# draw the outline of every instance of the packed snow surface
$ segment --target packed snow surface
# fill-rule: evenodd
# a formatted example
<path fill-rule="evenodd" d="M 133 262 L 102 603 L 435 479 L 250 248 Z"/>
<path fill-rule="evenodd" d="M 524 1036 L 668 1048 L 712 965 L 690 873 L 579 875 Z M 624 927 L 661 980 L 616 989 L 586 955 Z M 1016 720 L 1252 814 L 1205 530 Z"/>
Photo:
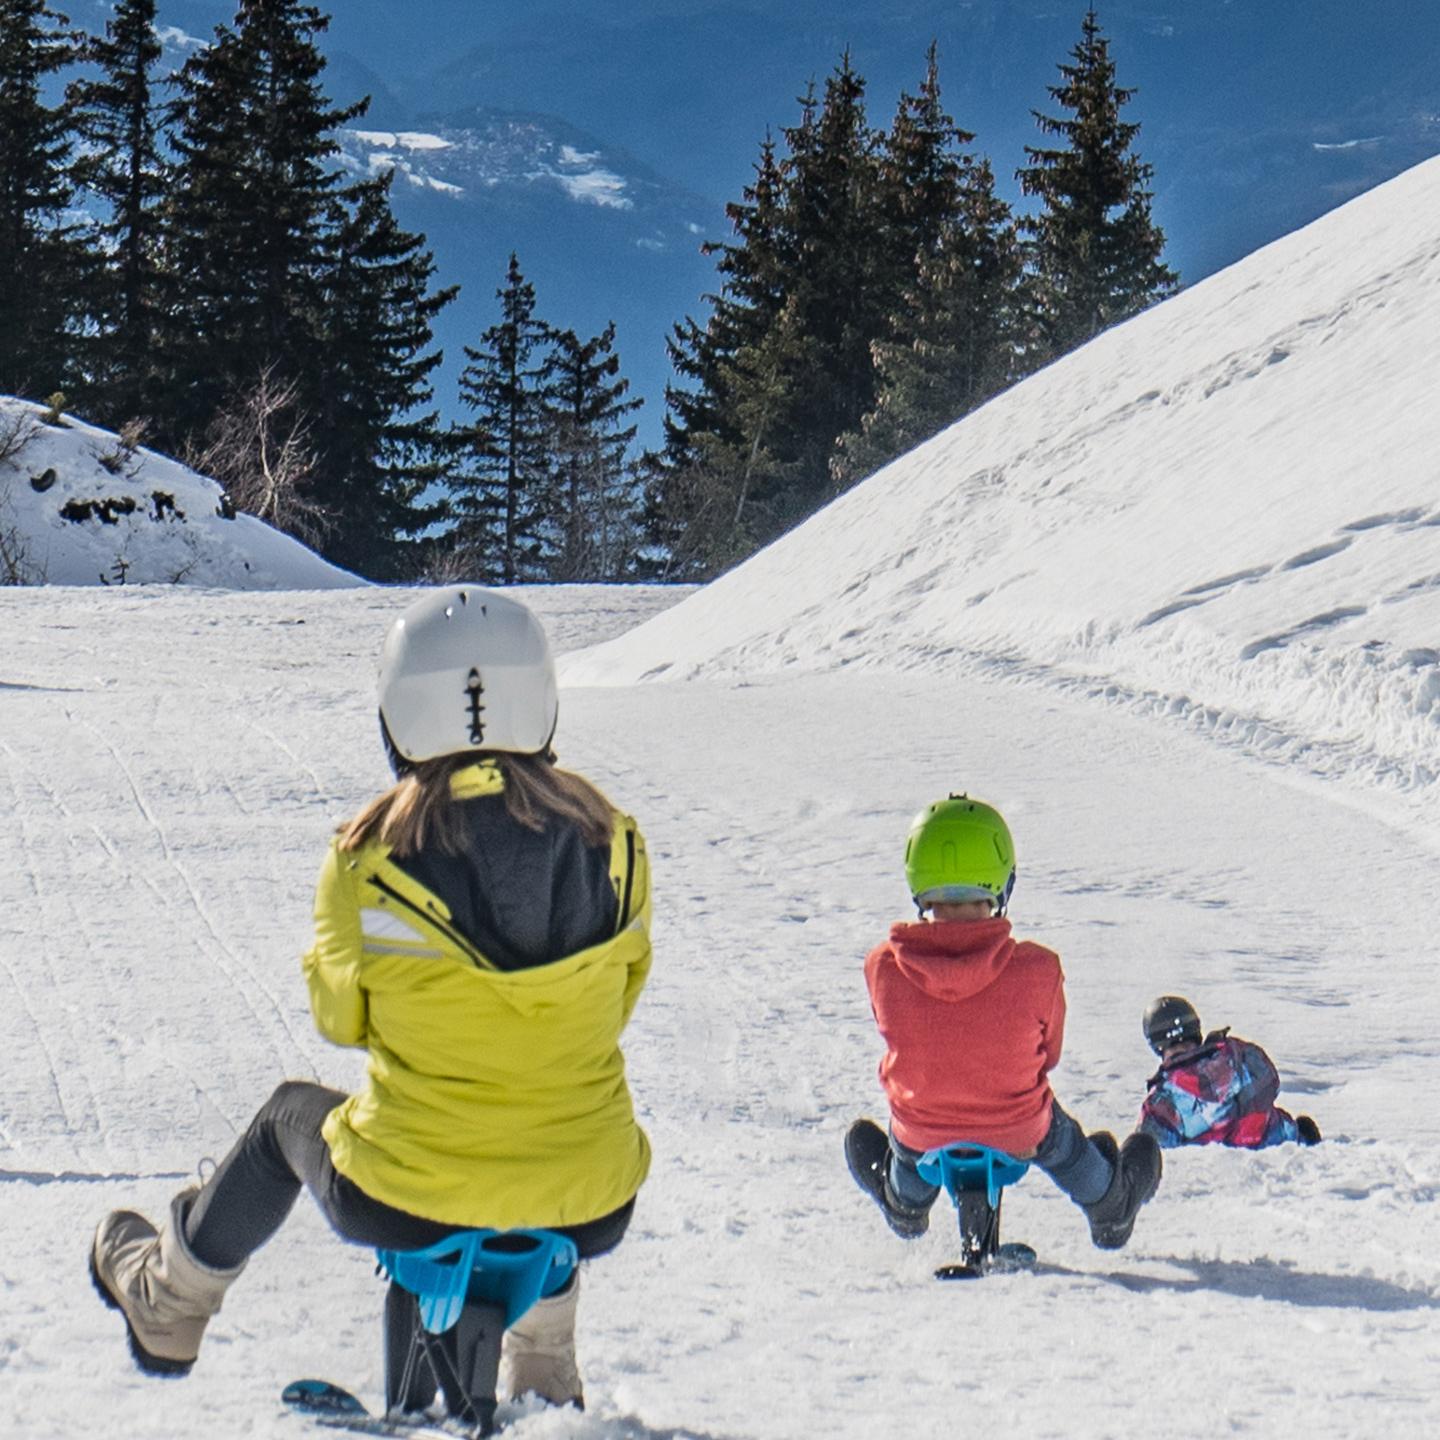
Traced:
<path fill-rule="evenodd" d="M 979 1431 L 1027 1438 L 1440 1434 L 1440 1113 L 1430 1099 L 1440 1052 L 1436 773 L 1440 410 L 1431 403 L 1440 270 L 1440 169 L 1430 165 L 1098 342 L 895 465 L 732 575 L 686 599 L 660 590 L 563 588 L 525 592 L 565 653 L 559 751 L 641 821 L 654 865 L 656 968 L 626 1038 L 630 1078 L 656 1157 L 625 1244 L 587 1269 L 579 1318 L 586 1413 L 502 1406 L 515 1440 L 868 1440 Z M 190 1378 L 169 1384 L 141 1377 L 84 1272 L 92 1227 L 113 1206 L 157 1214 L 203 1158 L 223 1155 L 282 1077 L 355 1085 L 362 1061 L 312 1031 L 300 974 L 314 879 L 331 829 L 385 783 L 372 690 L 381 635 L 410 596 L 376 587 L 225 592 L 164 586 L 0 590 L 0 1049 L 7 1079 L 0 1117 L 0 1434 L 49 1437 L 303 1436 L 314 1431 L 278 1404 L 289 1379 L 322 1375 L 380 1402 L 380 1287 L 370 1253 L 336 1242 L 305 1198 L 232 1290 Z M 1313 1115 L 1327 1138 L 1317 1149 L 1172 1151 L 1160 1190 L 1122 1252 L 1093 1250 L 1082 1214 L 1037 1172 L 1006 1193 L 1005 1233 L 1039 1250 L 1035 1272 L 943 1286 L 930 1273 L 955 1253 L 954 1222 L 941 1205 L 924 1240 L 899 1242 L 845 1173 L 840 1139 L 857 1114 L 885 1115 L 861 957 L 908 908 L 900 862 L 910 816 L 951 789 L 1000 804 L 1018 837 L 1017 930 L 1057 948 L 1066 966 L 1070 1017 L 1055 1090 L 1088 1129 L 1131 1127 L 1152 1065 L 1139 1018 L 1155 994 L 1179 993 L 1274 1056 L 1288 1109 Z"/>
<path fill-rule="evenodd" d="M 692 599 L 569 666 L 572 683 L 630 683 L 647 678 L 729 678 L 881 667 L 946 676 L 1000 675 L 1046 690 L 1078 690 L 1197 729 L 1283 763 L 1380 793 L 1433 828 L 1440 801 L 1440 385 L 1440 160 L 1430 161 L 1086 346 L 900 459 Z"/>
<path fill-rule="evenodd" d="M 850 672 L 565 691 L 558 747 L 643 823 L 654 864 L 656 969 L 626 1038 L 631 1082 L 657 1157 L 627 1241 L 585 1275 L 580 1327 L 586 1415 L 504 1407 L 517 1440 L 792 1440 L 952 1435 L 964 1423 L 1015 1436 L 1094 1440 L 1153 1433 L 1161 1395 L 1167 1436 L 1423 1435 L 1440 1428 L 1440 1120 L 1429 1102 L 1440 1044 L 1434 969 L 1435 860 L 1401 832 L 1198 732 L 999 676 Z M 277 1400 L 283 1384 L 306 1374 L 332 1378 L 381 1403 L 381 1290 L 369 1252 L 336 1242 L 306 1198 L 230 1293 L 191 1378 L 171 1384 L 141 1377 L 84 1272 L 92 1226 L 114 1206 L 157 1213 L 204 1156 L 221 1157 L 282 1077 L 355 1085 L 361 1058 L 322 1042 L 311 1028 L 297 957 L 308 942 L 311 888 L 330 829 L 387 781 L 374 724 L 374 659 L 405 592 L 203 593 L 165 589 L 0 591 L 0 782 L 8 823 L 0 840 L 0 1053 L 6 1058 L 0 1172 L 6 1243 L 0 1283 L 0 1433 L 38 1440 L 106 1433 L 129 1440 L 313 1434 Z M 1139 1037 L 1141 1010 L 1156 993 L 1187 993 L 1210 1023 L 1267 1045 L 1284 1076 L 1283 1104 L 1314 1114 L 1328 1138 L 1315 1150 L 1175 1153 L 1126 1250 L 1093 1250 L 1082 1215 L 1038 1173 L 1006 1195 L 1006 1233 L 1040 1250 L 1036 1273 L 946 1287 L 930 1271 L 954 1254 L 954 1223 L 942 1207 L 923 1242 L 897 1241 L 844 1171 L 840 1138 L 856 1114 L 884 1115 L 861 957 L 907 909 L 900 860 L 910 813 L 938 793 L 966 786 L 1004 805 L 1021 847 L 1015 924 L 1061 952 L 1071 1015 L 1056 1091 L 1087 1127 L 1129 1128 L 1153 1060 Z M 669 601 L 663 591 L 526 591 L 563 650 L 626 629 Z"/>

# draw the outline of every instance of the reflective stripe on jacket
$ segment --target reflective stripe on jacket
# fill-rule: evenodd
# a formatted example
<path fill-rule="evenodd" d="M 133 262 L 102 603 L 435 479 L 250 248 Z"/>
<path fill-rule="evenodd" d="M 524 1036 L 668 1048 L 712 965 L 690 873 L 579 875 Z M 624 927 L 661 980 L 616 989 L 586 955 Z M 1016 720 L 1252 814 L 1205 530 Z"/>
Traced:
<path fill-rule="evenodd" d="M 551 1226 L 580 1224 L 612 1212 L 635 1194 L 649 1170 L 649 1144 L 635 1120 L 619 1040 L 650 969 L 648 866 L 643 841 L 633 819 L 617 813 L 609 868 L 616 899 L 614 933 L 587 948 L 548 963 L 511 970 L 496 969 L 455 927 L 447 904 L 394 863 L 380 844 L 347 854 L 332 844 L 321 872 L 315 906 L 316 941 L 303 960 L 313 1016 L 319 1032 L 337 1044 L 369 1048 L 366 1086 L 328 1116 L 323 1129 L 336 1168 L 373 1198 L 424 1218 L 465 1226 Z"/>

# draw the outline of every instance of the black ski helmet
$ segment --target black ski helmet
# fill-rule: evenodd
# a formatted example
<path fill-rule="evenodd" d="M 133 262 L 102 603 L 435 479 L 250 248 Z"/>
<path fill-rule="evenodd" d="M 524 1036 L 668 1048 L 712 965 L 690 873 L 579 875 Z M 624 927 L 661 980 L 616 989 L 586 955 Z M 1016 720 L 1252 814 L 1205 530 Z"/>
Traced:
<path fill-rule="evenodd" d="M 1156 1054 L 1162 1054 L 1165 1048 L 1180 1043 L 1198 1044 L 1203 1036 L 1198 1014 L 1190 1002 L 1179 996 L 1160 996 L 1146 1008 L 1143 1021 L 1143 1032 L 1149 1045 Z"/>

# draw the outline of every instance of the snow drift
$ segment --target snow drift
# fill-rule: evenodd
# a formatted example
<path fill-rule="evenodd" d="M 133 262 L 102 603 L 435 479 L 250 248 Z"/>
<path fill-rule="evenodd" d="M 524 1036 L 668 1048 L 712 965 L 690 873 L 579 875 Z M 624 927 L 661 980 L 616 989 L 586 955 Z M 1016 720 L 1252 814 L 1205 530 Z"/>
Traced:
<path fill-rule="evenodd" d="M 1440 419 L 1434 337 L 1440 330 L 1440 159 L 1418 167 L 1088 345 L 897 460 L 736 570 L 636 631 L 570 660 L 563 674 L 571 685 L 882 666 L 921 671 L 990 672 L 1072 689 L 1169 716 L 1307 770 L 1419 795 L 1440 776 Z"/>
<path fill-rule="evenodd" d="M 116 435 L 68 415 L 58 415 L 48 424 L 44 407 L 0 395 L 0 583 L 84 585 L 178 584 L 236 589 L 325 589 L 363 584 L 360 579 L 327 563 L 293 538 L 248 515 L 235 513 L 224 503 L 222 487 L 189 468 L 141 446 L 125 446 Z"/>

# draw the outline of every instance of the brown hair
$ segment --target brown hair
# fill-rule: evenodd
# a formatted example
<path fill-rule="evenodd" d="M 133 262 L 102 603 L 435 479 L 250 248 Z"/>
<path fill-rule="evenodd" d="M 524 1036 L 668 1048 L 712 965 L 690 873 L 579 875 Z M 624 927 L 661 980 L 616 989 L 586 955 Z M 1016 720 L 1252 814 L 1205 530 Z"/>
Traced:
<path fill-rule="evenodd" d="M 504 780 L 503 801 L 510 817 L 530 830 L 543 831 L 551 817 L 573 822 L 587 846 L 607 845 L 613 836 L 614 814 L 606 798 L 581 775 L 559 769 L 549 753 L 530 755 L 491 752 L 450 755 L 418 763 L 339 830 L 339 848 L 347 853 L 375 840 L 386 845 L 395 856 L 404 857 L 427 847 L 452 856 L 463 853 L 470 839 L 460 806 L 451 795 L 451 779 L 457 772 L 483 761 L 496 767 Z"/>

